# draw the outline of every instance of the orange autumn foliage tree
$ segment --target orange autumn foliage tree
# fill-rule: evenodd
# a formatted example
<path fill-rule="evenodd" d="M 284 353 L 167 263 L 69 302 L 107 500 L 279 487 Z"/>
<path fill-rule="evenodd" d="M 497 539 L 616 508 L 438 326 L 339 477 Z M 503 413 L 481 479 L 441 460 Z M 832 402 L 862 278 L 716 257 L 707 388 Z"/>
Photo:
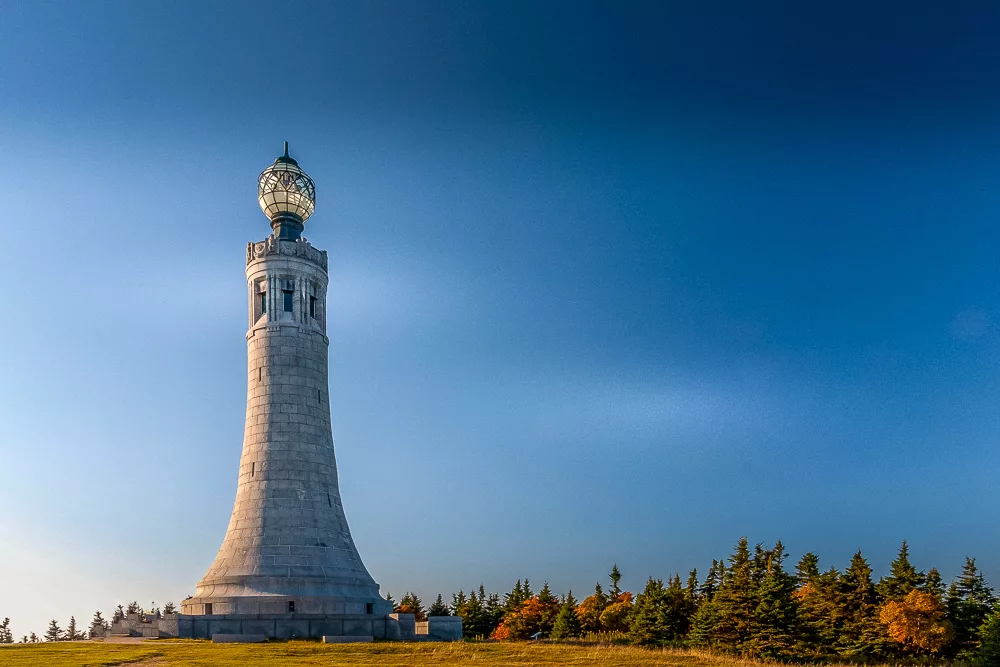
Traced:
<path fill-rule="evenodd" d="M 600 616 L 601 627 L 604 631 L 613 632 L 625 632 L 628 630 L 631 613 L 633 609 L 633 596 L 631 592 L 623 592 L 614 599 L 603 611 Z"/>
<path fill-rule="evenodd" d="M 506 614 L 503 620 L 492 634 L 492 638 L 500 640 L 522 640 L 527 639 L 537 632 L 542 632 L 546 634 L 551 631 L 553 621 L 559 609 L 558 599 L 546 600 L 539 595 L 535 595 L 522 603 L 520 607 L 513 611 Z"/>
<path fill-rule="evenodd" d="M 945 607 L 936 595 L 916 589 L 910 592 L 901 600 L 889 601 L 882 608 L 879 615 L 880 621 L 885 625 L 892 640 L 916 652 L 933 654 L 939 652 L 953 637 L 952 624 L 945 619 Z"/>

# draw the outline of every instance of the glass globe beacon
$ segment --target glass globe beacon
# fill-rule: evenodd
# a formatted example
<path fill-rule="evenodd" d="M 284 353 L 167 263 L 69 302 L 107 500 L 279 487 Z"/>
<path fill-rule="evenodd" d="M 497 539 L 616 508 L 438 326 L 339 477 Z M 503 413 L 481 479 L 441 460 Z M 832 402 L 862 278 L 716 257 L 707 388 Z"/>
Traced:
<path fill-rule="evenodd" d="M 261 208 L 271 221 L 277 232 L 281 226 L 280 222 L 302 229 L 302 224 L 314 213 L 316 197 L 314 181 L 299 167 L 297 162 L 288 155 L 288 145 L 286 141 L 284 154 L 276 159 L 273 165 L 264 170 L 258 178 L 258 201 Z"/>

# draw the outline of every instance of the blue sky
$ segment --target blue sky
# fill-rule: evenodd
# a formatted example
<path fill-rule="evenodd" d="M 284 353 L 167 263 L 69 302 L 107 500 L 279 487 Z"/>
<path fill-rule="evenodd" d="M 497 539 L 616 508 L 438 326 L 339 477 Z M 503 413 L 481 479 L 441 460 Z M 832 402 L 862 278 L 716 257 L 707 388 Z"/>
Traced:
<path fill-rule="evenodd" d="M 582 596 L 618 562 L 628 588 L 726 556 L 739 536 L 819 553 L 824 565 L 844 566 L 859 546 L 881 574 L 904 537 L 919 568 L 936 566 L 950 579 L 969 554 L 1000 584 L 1000 540 L 996 528 L 1000 370 L 997 193 L 1000 189 L 1000 7 L 909 3 L 905 12 L 848 2 L 816 8 L 812 3 L 389 3 L 50 3 L 0 6 L 0 207 L 6 220 L 4 326 L 0 328 L 0 608 L 18 635 L 128 601 L 180 601 L 206 571 L 222 539 L 233 501 L 245 403 L 244 245 L 270 231 L 255 201 L 255 178 L 287 141 L 318 187 L 318 207 L 304 235 L 330 253 L 331 397 L 344 504 L 362 556 L 384 592 L 432 595 L 480 585 L 506 591 L 519 576 Z"/>

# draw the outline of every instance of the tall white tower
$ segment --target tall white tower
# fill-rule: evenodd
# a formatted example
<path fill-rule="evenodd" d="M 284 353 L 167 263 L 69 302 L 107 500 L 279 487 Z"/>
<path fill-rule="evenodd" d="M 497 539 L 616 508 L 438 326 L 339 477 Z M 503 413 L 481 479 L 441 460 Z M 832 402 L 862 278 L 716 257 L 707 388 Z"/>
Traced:
<path fill-rule="evenodd" d="M 263 241 L 248 244 L 246 274 L 248 293 L 248 382 L 245 432 L 235 502 L 226 536 L 213 564 L 196 588 L 196 594 L 182 603 L 182 614 L 225 620 L 229 617 L 272 619 L 257 630 L 272 637 L 296 633 L 293 620 L 342 617 L 383 618 L 392 610 L 362 562 L 352 538 L 341 501 L 331 426 L 328 381 L 328 337 L 326 333 L 327 253 L 314 248 L 300 235 L 315 206 L 315 184 L 288 154 L 287 142 L 284 154 L 259 175 L 258 203 L 271 222 L 272 234 Z M 342 634 L 328 627 L 301 631 L 297 634 Z M 252 628 L 245 624 L 240 629 L 215 631 L 250 632 Z"/>

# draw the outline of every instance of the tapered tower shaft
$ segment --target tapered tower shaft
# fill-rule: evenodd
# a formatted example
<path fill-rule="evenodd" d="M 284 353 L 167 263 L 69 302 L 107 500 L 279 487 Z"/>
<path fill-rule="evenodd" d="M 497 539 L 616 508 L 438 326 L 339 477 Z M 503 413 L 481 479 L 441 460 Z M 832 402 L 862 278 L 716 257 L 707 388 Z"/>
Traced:
<path fill-rule="evenodd" d="M 248 293 L 248 380 L 245 430 L 235 502 L 225 539 L 210 569 L 197 586 L 195 596 L 181 603 L 184 614 L 384 614 L 391 611 L 358 554 L 342 507 L 331 427 L 328 382 L 328 338 L 326 334 L 327 253 L 313 248 L 304 238 L 281 230 L 301 230 L 316 201 L 311 181 L 286 154 L 260 176 L 262 182 L 272 169 L 283 172 L 269 186 L 278 189 L 296 186 L 286 175 L 309 181 L 309 200 L 303 200 L 301 191 L 262 192 L 261 204 L 272 220 L 273 234 L 261 242 L 248 244 L 246 274 Z"/>

